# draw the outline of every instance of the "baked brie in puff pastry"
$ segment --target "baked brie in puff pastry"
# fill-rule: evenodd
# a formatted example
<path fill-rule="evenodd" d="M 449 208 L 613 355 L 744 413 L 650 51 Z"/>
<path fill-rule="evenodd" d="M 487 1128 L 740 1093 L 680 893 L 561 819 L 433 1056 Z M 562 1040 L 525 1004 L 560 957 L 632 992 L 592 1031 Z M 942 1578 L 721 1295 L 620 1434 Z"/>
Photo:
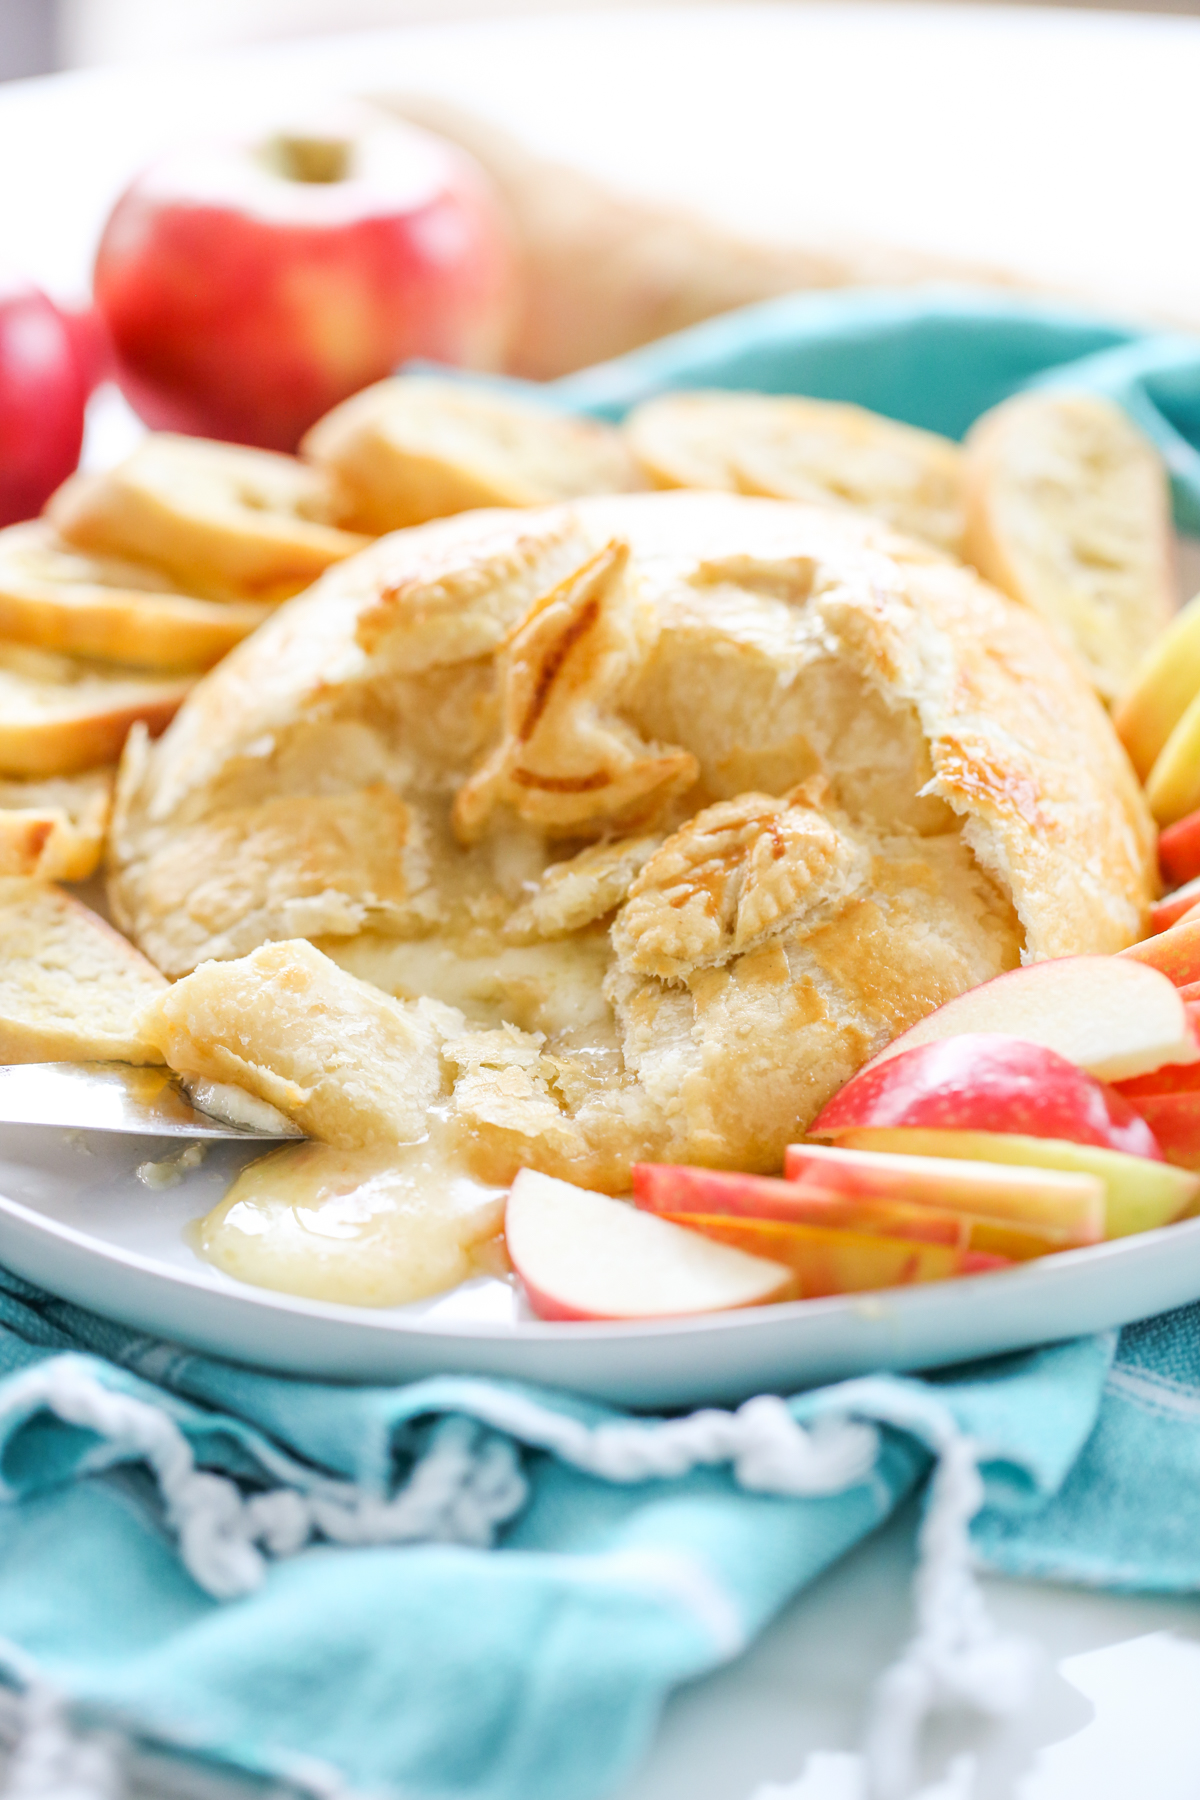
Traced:
<path fill-rule="evenodd" d="M 1131 768 L 1080 668 L 1037 617 L 934 551 L 852 512 L 728 495 L 680 492 L 602 497 L 541 510 L 474 512 L 396 533 L 328 572 L 206 676 L 158 743 L 135 737 L 123 762 L 112 842 L 111 897 L 119 922 L 175 985 L 157 1000 L 145 1029 L 176 1068 L 242 1082 L 300 1117 L 318 1094 L 328 1142 L 370 1142 L 354 1122 L 368 1088 L 451 1134 L 481 1180 L 505 1182 L 522 1163 L 620 1193 L 637 1158 L 771 1170 L 828 1097 L 875 1051 L 934 1007 L 1022 960 L 1119 949 L 1141 935 L 1152 891 L 1153 831 Z M 371 1066 L 356 1087 L 355 1044 Z"/>

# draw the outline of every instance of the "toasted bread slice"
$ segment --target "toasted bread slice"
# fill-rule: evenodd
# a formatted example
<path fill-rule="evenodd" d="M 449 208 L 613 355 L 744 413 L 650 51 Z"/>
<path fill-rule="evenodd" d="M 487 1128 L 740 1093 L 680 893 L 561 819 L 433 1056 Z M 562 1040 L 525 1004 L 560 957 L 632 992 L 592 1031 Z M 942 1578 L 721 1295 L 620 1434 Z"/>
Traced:
<path fill-rule="evenodd" d="M 84 881 L 96 871 L 102 856 L 113 795 L 115 768 L 105 768 L 66 778 L 24 782 L 0 780 L 0 877 L 35 876 L 45 880 Z"/>
<path fill-rule="evenodd" d="M 171 720 L 196 678 L 185 675 L 151 677 L 144 672 L 91 662 L 0 640 L 0 774 L 32 777 L 68 775 L 117 761 L 130 726 L 141 719 L 156 734 Z"/>
<path fill-rule="evenodd" d="M 216 602 L 181 593 L 167 572 L 107 555 L 86 553 L 60 538 L 48 523 L 38 519 L 0 531 L 0 636 L 50 649 L 138 666 L 173 669 L 210 667 L 268 616 L 271 609 L 260 602 Z"/>
<path fill-rule="evenodd" d="M 149 434 L 119 466 L 103 474 L 72 476 L 52 498 L 46 513 L 60 535 L 84 550 L 151 562 L 167 570 L 187 593 L 217 601 L 246 600 L 275 603 L 309 586 L 327 567 L 364 547 L 365 539 L 330 524 L 332 501 L 326 477 L 297 459 L 267 451 L 165 434 Z"/>
<path fill-rule="evenodd" d="M 97 915 L 57 887 L 34 879 L 0 879 L 0 1064 L 52 1061 L 117 1061 L 155 1064 L 163 1059 L 136 1024 L 141 1012 L 168 984 L 155 968 Z"/>
<path fill-rule="evenodd" d="M 1019 395 L 984 415 L 971 430 L 966 443 L 967 515 L 964 555 L 988 580 L 1038 612 L 1081 657 L 1098 692 L 1110 702 L 1119 696 L 1174 610 L 1169 492 L 1165 468 L 1155 449 L 1116 406 L 1101 397 L 1048 392 Z"/>
<path fill-rule="evenodd" d="M 632 491 L 645 485 L 619 433 L 610 426 L 519 402 L 506 395 L 436 378 L 400 377 L 375 384 L 334 409 L 305 436 L 301 451 L 331 476 L 340 492 L 340 520 L 358 531 L 380 533 L 480 507 L 521 507 L 597 493 Z"/>
<path fill-rule="evenodd" d="M 961 452 L 951 441 L 854 406 L 801 398 L 718 392 L 685 392 L 663 395 L 636 408 L 624 425 L 628 443 L 645 475 L 659 488 L 709 488 L 810 503 L 849 505 L 954 555 L 960 553 L 963 525 Z"/>

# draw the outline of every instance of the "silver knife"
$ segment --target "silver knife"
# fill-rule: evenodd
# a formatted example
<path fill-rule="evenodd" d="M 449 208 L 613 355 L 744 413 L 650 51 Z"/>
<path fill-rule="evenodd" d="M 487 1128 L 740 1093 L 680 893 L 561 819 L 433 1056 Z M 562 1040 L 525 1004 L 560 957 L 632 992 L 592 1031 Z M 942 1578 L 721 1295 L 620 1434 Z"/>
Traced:
<path fill-rule="evenodd" d="M 192 1102 L 179 1076 L 162 1067 L 137 1067 L 115 1063 L 44 1063 L 0 1066 L 0 1124 L 51 1127 L 202 1140 L 279 1141 L 305 1135 L 295 1126 L 276 1113 L 277 1126 L 241 1125 L 207 1114 Z M 197 1090 L 197 1097 L 219 1100 L 222 1094 L 236 1101 L 241 1091 L 209 1087 Z M 243 1094 L 245 1103 L 262 1111 L 262 1104 Z"/>

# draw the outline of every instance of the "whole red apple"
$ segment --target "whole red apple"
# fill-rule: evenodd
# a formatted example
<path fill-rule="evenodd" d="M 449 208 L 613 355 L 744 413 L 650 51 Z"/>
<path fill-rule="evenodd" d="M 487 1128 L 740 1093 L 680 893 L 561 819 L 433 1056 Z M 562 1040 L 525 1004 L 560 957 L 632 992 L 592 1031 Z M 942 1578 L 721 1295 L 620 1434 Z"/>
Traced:
<path fill-rule="evenodd" d="M 34 517 L 54 490 L 76 468 L 82 444 L 87 385 L 76 354 L 71 331 L 57 309 L 43 293 L 25 280 L 0 275 L 0 526 Z"/>
<path fill-rule="evenodd" d="M 503 356 L 509 326 L 514 264 L 504 217 L 481 169 L 454 146 L 405 124 L 372 121 L 332 135 L 281 135 L 257 144 L 201 146 L 176 152 L 141 173 L 118 201 L 104 229 L 95 264 L 95 293 L 112 338 L 119 382 L 134 409 L 150 426 L 289 451 L 330 407 L 414 357 L 477 368 L 495 367 Z"/>

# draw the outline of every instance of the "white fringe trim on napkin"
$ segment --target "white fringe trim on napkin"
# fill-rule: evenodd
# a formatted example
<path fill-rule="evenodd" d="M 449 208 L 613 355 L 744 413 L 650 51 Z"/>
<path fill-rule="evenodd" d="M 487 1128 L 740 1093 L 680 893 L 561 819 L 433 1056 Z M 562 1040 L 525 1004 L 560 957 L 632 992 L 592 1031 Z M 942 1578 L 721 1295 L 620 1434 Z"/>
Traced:
<path fill-rule="evenodd" d="M 267 1556 L 287 1557 L 317 1538 L 355 1545 L 440 1541 L 487 1547 L 528 1496 L 516 1442 L 548 1450 L 576 1467 L 617 1484 L 678 1477 L 697 1467 L 728 1464 L 740 1485 L 752 1491 L 803 1498 L 844 1492 L 870 1479 L 880 1450 L 878 1424 L 916 1435 L 937 1458 L 919 1539 L 915 1591 L 916 1631 L 908 1647 L 880 1681 L 864 1749 L 867 1800 L 904 1800 L 913 1792 L 921 1728 L 934 1709 L 963 1704 L 996 1717 L 1016 1711 L 1026 1700 L 1037 1660 L 1029 1645 L 999 1635 L 989 1620 L 974 1575 L 969 1525 L 984 1502 L 979 1445 L 961 1432 L 949 1411 L 932 1397 L 869 1378 L 826 1390 L 814 1425 L 803 1427 L 779 1397 L 759 1396 L 732 1412 L 710 1409 L 663 1422 L 587 1425 L 518 1395 L 481 1389 L 472 1402 L 480 1418 L 451 1415 L 438 1421 L 403 1487 L 389 1500 L 328 1478 L 246 1495 L 232 1479 L 198 1469 L 187 1437 L 165 1410 L 107 1387 L 70 1356 L 48 1360 L 7 1383 L 1 1414 L 48 1412 L 103 1439 L 106 1462 L 143 1459 L 153 1471 L 185 1565 L 199 1585 L 219 1600 L 252 1592 L 265 1578 Z M 6 1786 L 4 1800 L 36 1800 L 53 1792 L 68 1800 L 112 1800 L 110 1774 L 63 1776 L 58 1789 L 28 1785 L 49 1754 L 49 1712 L 36 1699 L 13 1771 L 29 1766 L 25 1787 Z M 785 1800 L 787 1789 L 761 1789 L 757 1800 Z"/>

